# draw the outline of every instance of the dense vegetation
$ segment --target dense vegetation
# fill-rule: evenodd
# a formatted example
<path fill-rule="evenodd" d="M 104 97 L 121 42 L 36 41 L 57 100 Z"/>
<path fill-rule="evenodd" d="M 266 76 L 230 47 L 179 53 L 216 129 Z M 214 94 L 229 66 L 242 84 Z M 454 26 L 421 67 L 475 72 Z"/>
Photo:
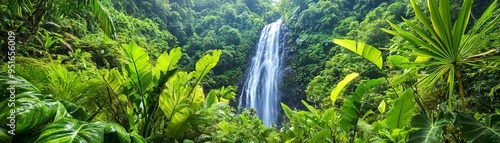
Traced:
<path fill-rule="evenodd" d="M 6 0 L 0 2 L 0 39 L 1 50 L 0 91 L 0 142 L 386 142 L 491 142 L 500 140 L 500 19 L 499 0 L 281 0 L 277 3 L 270 0 L 27 0 Z M 240 113 L 230 103 L 235 101 L 239 83 L 248 65 L 261 28 L 283 17 L 288 27 L 287 44 L 290 48 L 289 69 L 282 86 L 286 91 L 286 100 L 303 101 L 299 103 L 282 102 L 284 121 L 280 126 L 265 127 L 256 115 L 255 110 L 244 110 Z"/>

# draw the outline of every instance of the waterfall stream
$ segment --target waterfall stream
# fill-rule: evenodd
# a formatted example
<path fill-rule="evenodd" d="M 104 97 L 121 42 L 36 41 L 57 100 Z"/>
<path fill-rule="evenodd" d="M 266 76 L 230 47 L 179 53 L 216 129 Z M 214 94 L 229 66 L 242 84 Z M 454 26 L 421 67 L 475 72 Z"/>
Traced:
<path fill-rule="evenodd" d="M 252 59 L 251 64 L 246 74 L 246 77 L 239 100 L 239 107 L 252 108 L 256 110 L 258 116 L 268 128 L 273 123 L 277 123 L 279 113 L 279 107 L 280 91 L 278 86 L 282 78 L 283 49 L 283 45 L 280 41 L 280 33 L 283 20 L 279 18 L 279 20 L 265 26 L 261 32 L 255 55 Z"/>

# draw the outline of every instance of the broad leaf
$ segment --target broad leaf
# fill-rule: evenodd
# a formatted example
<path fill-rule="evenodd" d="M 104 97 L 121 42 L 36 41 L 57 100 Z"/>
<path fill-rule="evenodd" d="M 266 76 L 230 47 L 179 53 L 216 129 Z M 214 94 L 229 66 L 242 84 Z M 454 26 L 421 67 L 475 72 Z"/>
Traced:
<path fill-rule="evenodd" d="M 359 76 L 359 74 L 357 73 L 352 73 L 348 75 L 343 79 L 343 80 L 339 82 L 335 88 L 336 89 L 333 89 L 331 93 L 330 98 L 332 101 L 332 105 L 334 105 L 339 93 L 340 93 L 343 88 L 355 78 Z"/>
<path fill-rule="evenodd" d="M 132 82 L 133 87 L 137 90 L 140 94 L 146 91 L 147 87 L 152 83 L 152 77 L 150 60 L 148 55 L 144 50 L 144 49 L 140 47 L 133 41 L 129 44 L 122 44 L 123 51 L 128 61 L 128 64 L 124 65 L 122 69 L 123 72 L 126 78 L 127 76 Z"/>
<path fill-rule="evenodd" d="M 39 93 L 31 92 L 22 92 L 24 93 L 17 94 L 15 98 L 15 106 L 11 106 L 15 109 L 16 133 L 21 133 L 29 130 L 35 127 L 39 127 L 55 117 L 58 110 L 58 106 L 61 104 L 57 101 L 52 99 L 47 99 L 46 96 Z M 0 107 L 0 116 L 2 119 L 0 122 L 3 126 L 8 124 L 9 120 L 3 120 L 12 116 L 11 112 L 10 112 L 12 108 L 7 105 L 9 104 L 8 100 L 5 100 Z"/>
<path fill-rule="evenodd" d="M 194 71 L 189 74 L 190 80 L 191 78 L 194 82 L 194 86 L 199 85 L 206 74 L 208 74 L 212 68 L 214 68 L 218 62 L 221 54 L 222 54 L 222 51 L 220 50 L 214 50 L 212 55 L 208 54 L 202 57 L 202 58 L 198 60 L 195 67 L 195 71 Z"/>
<path fill-rule="evenodd" d="M 388 63 L 390 67 L 399 66 L 403 64 L 409 63 L 409 60 L 405 57 L 397 55 L 393 55 L 388 57 L 387 58 L 387 65 Z"/>
<path fill-rule="evenodd" d="M 174 113 L 174 114 L 170 120 L 167 125 L 167 128 L 165 129 L 165 133 L 167 136 L 167 138 L 182 139 L 180 138 L 184 137 L 184 134 L 190 127 L 189 123 L 193 120 L 194 117 L 192 117 L 194 113 L 193 112 L 190 108 L 186 108 Z"/>
<path fill-rule="evenodd" d="M 478 121 L 474 118 L 473 114 L 463 113 L 458 113 L 456 119 L 455 126 L 457 127 L 461 127 L 461 133 L 462 137 L 466 139 L 468 141 L 475 143 L 481 143 L 495 141 L 499 141 L 500 139 L 500 115 L 496 114 L 492 115 L 488 115 L 484 118 L 486 123 L 482 123 Z"/>
<path fill-rule="evenodd" d="M 83 143 L 97 143 L 104 142 L 104 131 L 105 127 L 102 122 L 86 123 L 87 122 L 80 121 L 73 119 L 67 118 L 52 123 L 45 127 L 38 139 L 37 138 L 36 142 L 51 142 L 70 143 L 74 142 Z"/>
<path fill-rule="evenodd" d="M 175 67 L 176 67 L 176 65 L 180 59 L 182 55 L 181 49 L 179 48 L 175 48 L 171 50 L 170 49 L 170 53 L 165 52 L 161 55 L 158 58 L 155 67 L 157 69 L 164 72 L 168 71 Z"/>
<path fill-rule="evenodd" d="M 402 128 L 410 123 L 414 107 L 415 102 L 413 93 L 411 89 L 408 89 L 395 100 L 394 106 L 391 108 L 387 114 L 386 122 L 387 126 L 391 129 L 402 129 Z"/>
<path fill-rule="evenodd" d="M 61 102 L 64 106 L 68 113 L 74 118 L 82 121 L 86 121 L 87 119 L 88 114 L 85 108 L 83 108 L 83 107 L 70 102 L 65 101 L 61 101 Z"/>
<path fill-rule="evenodd" d="M 124 143 L 130 143 L 131 141 L 130 135 L 128 133 L 125 128 L 120 125 L 116 123 L 104 123 L 105 128 L 104 131 L 104 137 L 106 141 L 106 142 L 111 143 L 111 142 Z"/>
<path fill-rule="evenodd" d="M 349 50 L 354 52 L 359 55 L 368 60 L 374 64 L 380 69 L 382 69 L 383 60 L 382 57 L 381 53 L 379 50 L 372 46 L 364 43 L 351 40 L 348 40 L 334 39 L 333 42 Z"/>
<path fill-rule="evenodd" d="M 410 142 L 419 143 L 431 143 L 442 142 L 441 134 L 444 133 L 442 129 L 446 122 L 442 117 L 437 118 L 433 117 L 431 118 L 426 114 L 422 113 L 414 117 L 411 124 L 413 128 L 416 128 L 416 130 L 411 132 L 409 136 L 410 140 Z"/>
<path fill-rule="evenodd" d="M 280 103 L 285 114 L 289 119 L 292 119 L 293 117 L 293 112 L 286 104 Z"/>
<path fill-rule="evenodd" d="M 347 132 L 348 131 L 357 124 L 354 121 L 360 117 L 361 107 L 361 101 L 362 97 L 369 93 L 370 90 L 384 81 L 383 77 L 378 79 L 370 80 L 365 83 L 360 84 L 356 89 L 354 95 L 349 96 L 345 102 L 341 109 L 340 124 L 339 122 L 340 128 L 340 129 Z"/>
<path fill-rule="evenodd" d="M 206 108 L 204 109 L 209 108 L 216 103 L 217 103 L 217 99 L 216 95 L 215 90 L 211 90 L 208 94 L 204 102 L 204 106 L 202 107 Z"/>

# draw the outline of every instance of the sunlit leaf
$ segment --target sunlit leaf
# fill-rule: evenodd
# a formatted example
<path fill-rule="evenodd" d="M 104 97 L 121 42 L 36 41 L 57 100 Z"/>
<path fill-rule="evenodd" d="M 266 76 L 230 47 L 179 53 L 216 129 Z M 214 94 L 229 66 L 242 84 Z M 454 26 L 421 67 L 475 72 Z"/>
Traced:
<path fill-rule="evenodd" d="M 379 105 L 378 108 L 378 109 L 380 113 L 384 113 L 386 108 L 386 104 L 384 100 L 382 100 Z"/>
<path fill-rule="evenodd" d="M 72 142 L 87 143 L 104 142 L 104 126 L 102 122 L 87 123 L 82 121 L 79 121 L 74 119 L 66 118 L 68 119 L 63 119 L 52 123 L 45 127 L 42 132 L 40 136 L 36 141 L 37 142 Z"/>
<path fill-rule="evenodd" d="M 380 51 L 374 47 L 369 45 L 362 42 L 357 42 L 352 40 L 348 40 L 334 39 L 333 42 L 349 50 L 354 52 L 359 55 L 368 60 L 374 64 L 380 69 L 382 69 L 383 59 Z"/>
<path fill-rule="evenodd" d="M 355 78 L 359 76 L 359 74 L 357 73 L 352 73 L 348 75 L 343 79 L 343 80 L 339 82 L 335 88 L 336 89 L 333 89 L 331 93 L 330 98 L 332 101 L 332 105 L 334 105 L 338 95 L 345 86 L 349 83 Z"/>
<path fill-rule="evenodd" d="M 410 123 L 414 107 L 415 102 L 413 93 L 411 89 L 408 89 L 398 97 L 395 101 L 394 105 L 389 111 L 387 114 L 386 123 L 389 128 L 394 129 L 401 129 Z"/>

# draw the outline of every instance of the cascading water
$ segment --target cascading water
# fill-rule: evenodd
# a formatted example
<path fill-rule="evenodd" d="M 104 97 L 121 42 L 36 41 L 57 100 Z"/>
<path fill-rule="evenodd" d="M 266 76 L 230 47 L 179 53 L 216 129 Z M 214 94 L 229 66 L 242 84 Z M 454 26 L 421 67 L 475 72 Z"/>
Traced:
<path fill-rule="evenodd" d="M 239 107 L 254 108 L 257 112 L 258 117 L 263 121 L 265 125 L 269 127 L 272 123 L 276 123 L 278 119 L 280 91 L 278 86 L 281 81 L 282 77 L 283 50 L 283 45 L 280 41 L 280 33 L 283 20 L 279 19 L 278 21 L 265 26 L 261 33 L 257 47 L 255 56 L 252 58 L 251 65 L 247 71 L 246 78 L 239 100 Z"/>

